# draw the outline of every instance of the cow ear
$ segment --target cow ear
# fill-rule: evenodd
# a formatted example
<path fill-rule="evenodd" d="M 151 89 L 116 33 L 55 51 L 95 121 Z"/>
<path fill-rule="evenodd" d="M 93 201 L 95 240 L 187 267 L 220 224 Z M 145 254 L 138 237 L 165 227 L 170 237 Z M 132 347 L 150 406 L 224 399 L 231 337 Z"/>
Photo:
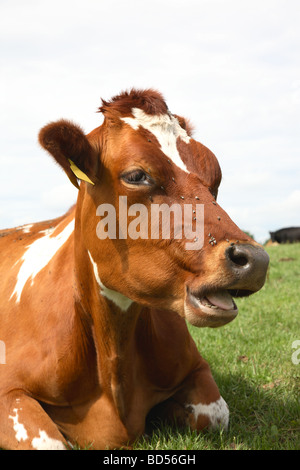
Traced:
<path fill-rule="evenodd" d="M 172 115 L 178 120 L 179 124 L 187 133 L 189 137 L 192 137 L 194 130 L 194 128 L 190 120 L 178 115 L 174 114 Z"/>
<path fill-rule="evenodd" d="M 80 127 L 66 120 L 61 120 L 49 124 L 40 130 L 39 137 L 39 143 L 53 156 L 56 161 L 64 170 L 72 183 L 79 189 L 77 178 L 86 181 L 91 184 L 95 184 L 96 176 L 98 168 L 99 156 L 97 150 L 93 147 Z"/>
<path fill-rule="evenodd" d="M 199 178 L 205 186 L 207 186 L 212 194 L 215 198 L 217 197 L 218 189 L 222 178 L 222 174 L 220 166 L 218 161 L 215 155 L 206 147 L 198 141 L 192 140 L 190 143 L 190 147 L 194 155 L 194 159 L 193 163 L 194 167 L 193 171 L 197 174 Z"/>

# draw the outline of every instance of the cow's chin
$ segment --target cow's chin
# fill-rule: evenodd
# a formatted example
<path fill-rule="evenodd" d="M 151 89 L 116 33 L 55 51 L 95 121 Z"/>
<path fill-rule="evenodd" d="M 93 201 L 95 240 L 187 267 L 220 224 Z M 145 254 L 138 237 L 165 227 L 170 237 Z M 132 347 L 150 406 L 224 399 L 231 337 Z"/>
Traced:
<path fill-rule="evenodd" d="M 222 326 L 232 321 L 238 315 L 238 309 L 234 301 L 228 291 L 221 290 L 208 294 L 199 296 L 194 292 L 188 291 L 185 300 L 184 313 L 186 320 L 191 324 L 198 327 L 210 327 L 214 328 Z"/>

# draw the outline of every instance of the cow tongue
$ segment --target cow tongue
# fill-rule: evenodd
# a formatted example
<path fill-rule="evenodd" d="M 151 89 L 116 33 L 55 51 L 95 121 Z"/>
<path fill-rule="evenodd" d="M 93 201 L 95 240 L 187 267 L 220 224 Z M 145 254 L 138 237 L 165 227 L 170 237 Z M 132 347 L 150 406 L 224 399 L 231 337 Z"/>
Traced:
<path fill-rule="evenodd" d="M 234 308 L 234 304 L 231 295 L 226 291 L 219 291 L 219 292 L 208 294 L 206 296 L 210 303 L 224 310 L 230 310 Z"/>

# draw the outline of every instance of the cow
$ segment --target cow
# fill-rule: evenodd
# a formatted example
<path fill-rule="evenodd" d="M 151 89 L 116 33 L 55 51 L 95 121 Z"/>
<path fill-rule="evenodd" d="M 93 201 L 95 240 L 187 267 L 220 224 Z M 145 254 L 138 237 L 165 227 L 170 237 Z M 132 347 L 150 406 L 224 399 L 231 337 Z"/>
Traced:
<path fill-rule="evenodd" d="M 216 201 L 222 172 L 217 159 L 211 151 L 193 138 L 189 121 L 171 112 L 159 91 L 131 89 L 103 102 L 99 110 L 103 115 L 103 124 L 86 135 L 78 125 L 63 119 L 46 125 L 39 133 L 39 143 L 55 160 L 78 190 L 78 201 L 66 214 L 55 219 L 4 230 L 0 233 L 1 255 L 0 339 L 5 345 L 5 364 L 0 364 L 0 447 L 7 449 L 68 449 L 75 445 L 97 449 L 132 448 L 132 443 L 144 433 L 150 418 L 201 432 L 206 429 L 227 429 L 229 420 L 229 409 L 214 380 L 208 363 L 200 354 L 187 328 L 187 322 L 198 327 L 219 327 L 232 321 L 239 312 L 233 297 L 243 297 L 255 293 L 264 285 L 269 259 L 263 248 L 239 229 Z M 174 230 L 169 238 L 160 236 L 124 236 L 124 212 L 118 210 L 125 200 L 131 222 L 134 207 L 144 207 L 150 212 L 152 206 L 190 208 L 195 216 L 187 222 L 182 218 L 180 224 L 193 226 L 201 218 L 199 236 L 178 237 Z M 115 208 L 116 231 L 100 225 L 111 207 Z"/>
<path fill-rule="evenodd" d="M 272 242 L 276 242 L 280 244 L 289 243 L 300 242 L 300 227 L 290 227 L 286 228 L 283 228 L 278 230 L 274 232 L 269 232 L 271 237 Z"/>

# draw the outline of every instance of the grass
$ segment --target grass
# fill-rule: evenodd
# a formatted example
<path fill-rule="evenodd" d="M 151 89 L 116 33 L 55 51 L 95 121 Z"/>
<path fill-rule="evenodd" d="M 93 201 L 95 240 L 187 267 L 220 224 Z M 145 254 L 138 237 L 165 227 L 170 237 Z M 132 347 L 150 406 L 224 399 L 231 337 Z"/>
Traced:
<path fill-rule="evenodd" d="M 138 440 L 134 448 L 138 450 L 202 450 L 206 449 L 215 450 L 300 450 L 300 364 L 294 364 L 292 360 L 293 349 L 291 344 L 300 338 L 300 243 L 292 245 L 271 246 L 266 248 L 270 256 L 270 267 L 266 283 L 260 292 L 248 298 L 238 299 L 239 315 L 235 321 L 219 329 L 198 329 L 190 326 L 190 331 L 201 353 L 209 362 L 215 379 L 223 396 L 230 408 L 230 425 L 227 433 L 216 431 L 199 435 L 190 431 L 178 431 L 165 427 L 155 432 L 150 438 Z"/>

